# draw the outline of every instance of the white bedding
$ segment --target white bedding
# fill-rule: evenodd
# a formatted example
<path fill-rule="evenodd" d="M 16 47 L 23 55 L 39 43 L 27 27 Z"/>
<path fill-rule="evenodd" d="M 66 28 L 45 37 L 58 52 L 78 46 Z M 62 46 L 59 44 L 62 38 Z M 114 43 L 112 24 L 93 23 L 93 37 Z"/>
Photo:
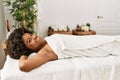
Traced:
<path fill-rule="evenodd" d="M 27 72 L 21 72 L 18 67 L 18 60 L 15 60 L 11 59 L 8 55 L 7 58 L 6 62 L 4 66 L 4 67 L 1 72 L 1 80 L 33 80 L 120 80 L 120 58 L 119 54 L 120 52 L 116 50 L 120 49 L 120 47 L 116 47 L 113 52 L 109 51 L 114 54 L 114 53 L 117 55 L 110 55 L 102 57 L 85 57 L 87 56 L 75 57 L 66 59 L 62 59 L 48 62 L 41 66 L 35 69 L 30 72 L 26 73 Z M 116 36 L 113 38 L 117 41 L 120 41 L 120 36 Z M 99 49 L 96 53 L 93 49 L 94 54 L 100 53 L 98 52 L 100 51 Z M 108 44 L 108 46 L 103 48 L 107 50 L 109 46 Z M 104 51 L 101 53 L 106 54 L 106 52 Z M 91 52 L 93 51 L 89 51 L 89 54 L 93 53 Z M 85 54 L 83 51 L 81 54 Z"/>
<path fill-rule="evenodd" d="M 2 73 L 1 76 L 2 79 L 0 80 L 34 80 L 32 79 L 37 80 L 120 80 L 120 56 L 112 56 L 101 58 L 86 58 L 88 57 L 77 58 L 63 59 L 49 62 L 43 65 L 42 66 L 35 69 L 30 72 L 26 73 L 25 72 L 21 72 L 18 68 L 18 61 L 16 60 L 11 59 L 8 55 L 7 57 L 7 60 L 4 67 L 1 72 Z"/>

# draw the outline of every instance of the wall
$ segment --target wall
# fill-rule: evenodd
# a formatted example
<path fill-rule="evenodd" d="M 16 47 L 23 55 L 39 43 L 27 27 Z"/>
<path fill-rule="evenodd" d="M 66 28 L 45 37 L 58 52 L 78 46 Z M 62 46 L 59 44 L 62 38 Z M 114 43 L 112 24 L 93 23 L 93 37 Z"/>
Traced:
<path fill-rule="evenodd" d="M 85 0 L 40 0 L 40 1 L 38 0 L 39 7 L 38 10 L 39 13 L 38 17 L 39 23 L 38 27 L 39 33 L 42 37 L 43 36 L 47 35 L 47 27 L 50 25 L 69 25 L 71 29 L 75 28 L 77 24 L 81 24 L 80 25 L 87 23 L 85 22 L 90 22 L 91 24 L 91 28 L 97 31 L 97 34 L 120 34 L 120 4 L 119 6 L 120 1 L 118 0 Z M 97 17 L 100 16 L 100 18 Z"/>
<path fill-rule="evenodd" d="M 119 6 L 120 0 L 101 0 L 100 4 L 99 9 L 98 15 L 104 17 L 102 18 L 97 19 L 96 24 L 97 26 L 95 28 L 99 34 L 120 34 L 120 4 Z"/>
<path fill-rule="evenodd" d="M 48 36 L 47 35 L 47 29 L 49 25 L 67 25 L 72 29 L 74 29 L 78 23 L 79 24 L 81 25 L 87 23 L 85 22 L 90 22 L 91 24 L 91 29 L 96 30 L 97 32 L 97 34 L 120 34 L 120 4 L 119 6 L 120 0 L 37 0 L 38 8 L 38 18 L 37 25 L 36 29 L 38 34 L 42 37 Z M 12 18 L 12 16 L 11 18 L 9 12 L 5 7 L 5 20 L 9 19 L 11 25 L 13 21 Z M 98 16 L 102 17 L 103 18 L 98 18 Z"/>
<path fill-rule="evenodd" d="M 4 13 L 3 9 L 3 5 L 2 0 L 0 0 L 0 70 L 3 66 L 4 62 L 6 58 L 5 59 L 5 55 L 1 47 L 2 42 L 5 40 L 6 36 L 5 23 L 4 19 L 4 15 L 3 11 Z"/>

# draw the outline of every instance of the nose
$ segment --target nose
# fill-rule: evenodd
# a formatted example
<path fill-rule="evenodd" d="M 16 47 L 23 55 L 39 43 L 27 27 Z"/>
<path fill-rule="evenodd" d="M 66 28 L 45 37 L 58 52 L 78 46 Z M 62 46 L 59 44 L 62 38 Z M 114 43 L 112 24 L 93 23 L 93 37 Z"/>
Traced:
<path fill-rule="evenodd" d="M 35 39 L 37 38 L 37 35 L 34 35 L 32 36 L 34 40 Z"/>

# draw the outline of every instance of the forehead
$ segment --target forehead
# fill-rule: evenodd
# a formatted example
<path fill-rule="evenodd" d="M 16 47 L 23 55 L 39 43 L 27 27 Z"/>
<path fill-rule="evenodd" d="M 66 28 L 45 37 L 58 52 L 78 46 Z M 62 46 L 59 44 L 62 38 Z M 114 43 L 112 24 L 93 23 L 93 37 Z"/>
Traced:
<path fill-rule="evenodd" d="M 29 36 L 30 34 L 31 33 L 26 33 L 22 35 L 22 39 L 23 39 Z"/>
<path fill-rule="evenodd" d="M 28 39 L 26 38 L 29 38 L 30 33 L 26 33 L 22 35 L 23 42 L 24 42 Z"/>

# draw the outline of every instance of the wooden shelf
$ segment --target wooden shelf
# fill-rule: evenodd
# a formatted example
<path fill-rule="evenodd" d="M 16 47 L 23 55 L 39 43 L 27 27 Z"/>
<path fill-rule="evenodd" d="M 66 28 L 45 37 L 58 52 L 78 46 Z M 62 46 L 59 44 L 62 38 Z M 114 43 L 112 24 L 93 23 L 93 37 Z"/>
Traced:
<path fill-rule="evenodd" d="M 73 30 L 73 34 L 76 35 L 95 35 L 96 33 L 96 32 L 92 30 L 88 31 L 79 31 Z"/>
<path fill-rule="evenodd" d="M 68 31 L 48 31 L 48 36 L 49 36 L 56 33 L 61 34 L 65 34 L 72 35 L 72 32 Z"/>

